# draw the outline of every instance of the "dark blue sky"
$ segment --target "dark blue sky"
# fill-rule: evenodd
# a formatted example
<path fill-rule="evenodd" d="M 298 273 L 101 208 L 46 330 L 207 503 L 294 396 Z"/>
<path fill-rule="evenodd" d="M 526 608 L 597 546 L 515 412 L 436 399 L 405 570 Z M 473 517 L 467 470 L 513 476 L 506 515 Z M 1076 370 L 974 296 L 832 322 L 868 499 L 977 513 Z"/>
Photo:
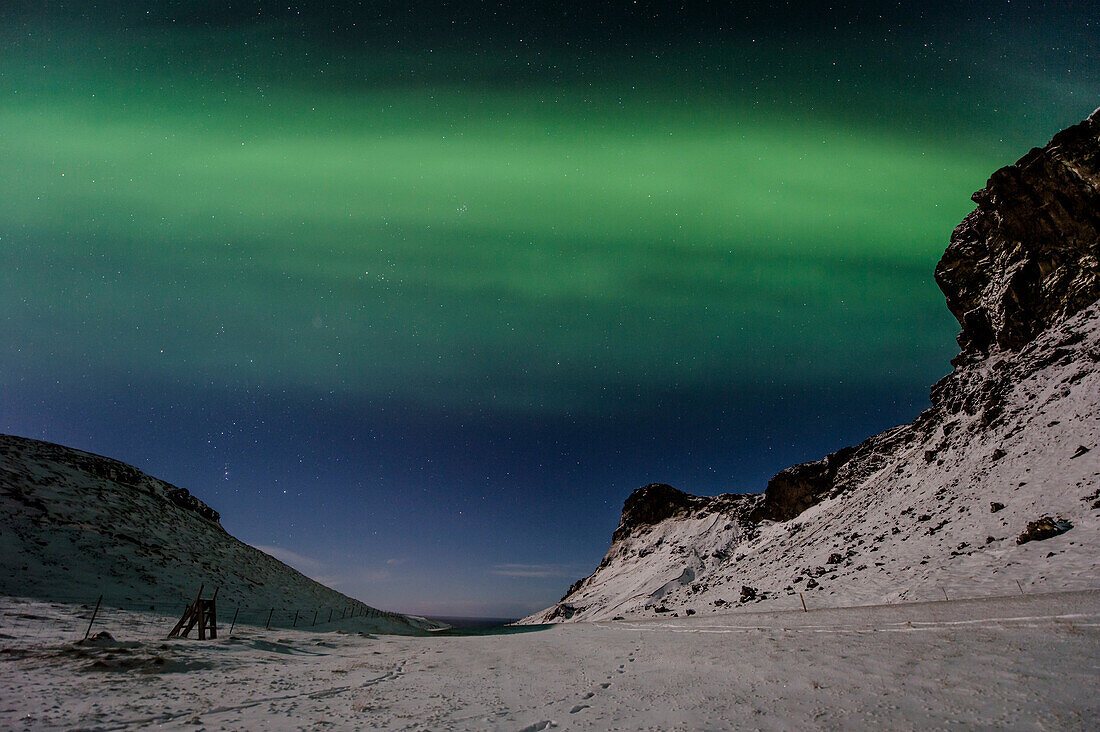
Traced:
<path fill-rule="evenodd" d="M 563 14 L 558 4 L 230 4 L 213 16 L 196 4 L 39 7 L 3 10 L 0 81 L 0 429 L 115 457 L 188 489 L 220 511 L 230 532 L 376 607 L 451 615 L 519 615 L 546 606 L 600 562 L 629 491 L 657 480 L 700 494 L 762 490 L 771 474 L 915 417 L 954 353 L 955 326 L 931 278 L 936 260 L 988 174 L 1087 114 L 1100 102 L 1095 23 L 1083 5 L 1050 13 L 1028 3 L 785 5 L 725 11 L 712 4 L 622 3 Z"/>

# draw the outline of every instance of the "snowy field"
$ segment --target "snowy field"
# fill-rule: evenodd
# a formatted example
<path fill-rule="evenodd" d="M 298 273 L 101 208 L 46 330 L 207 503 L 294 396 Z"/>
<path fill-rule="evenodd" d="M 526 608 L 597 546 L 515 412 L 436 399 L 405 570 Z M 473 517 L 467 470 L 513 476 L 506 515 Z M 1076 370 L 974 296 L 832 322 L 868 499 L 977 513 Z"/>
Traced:
<path fill-rule="evenodd" d="M 92 631 L 108 631 L 114 639 L 80 643 L 90 612 L 70 606 L 7 599 L 0 601 L 0 728 L 327 729 L 651 729 L 942 728 L 1095 729 L 1100 709 L 1100 591 L 799 612 L 741 613 L 700 617 L 560 625 L 510 635 L 399 637 L 358 633 L 352 620 L 330 632 L 242 627 L 216 641 L 162 640 L 172 622 L 163 616 L 108 611 Z"/>

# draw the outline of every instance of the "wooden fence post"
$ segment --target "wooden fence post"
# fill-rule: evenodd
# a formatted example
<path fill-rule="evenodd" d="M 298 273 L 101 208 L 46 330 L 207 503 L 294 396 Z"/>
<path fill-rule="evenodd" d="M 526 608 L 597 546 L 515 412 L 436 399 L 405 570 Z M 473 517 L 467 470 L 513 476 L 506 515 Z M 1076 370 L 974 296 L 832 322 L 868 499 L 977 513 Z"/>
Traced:
<path fill-rule="evenodd" d="M 270 625 L 272 616 L 274 611 L 274 608 L 272 608 L 269 613 L 269 615 L 265 629 L 270 629 Z"/>
<path fill-rule="evenodd" d="M 808 612 L 805 602 L 804 598 L 803 593 L 799 592 L 799 594 L 802 604 L 804 612 Z"/>
<path fill-rule="evenodd" d="M 102 599 L 102 595 L 100 595 L 97 601 L 97 603 L 85 634 L 84 639 L 85 641 L 89 637 L 90 631 L 98 613 Z"/>
<path fill-rule="evenodd" d="M 235 627 L 235 623 L 238 616 L 239 610 L 239 604 L 235 611 L 231 625 L 229 633 L 231 636 L 233 631 Z"/>
<path fill-rule="evenodd" d="M 198 636 L 200 640 L 206 640 L 206 624 L 204 611 L 205 607 L 200 598 L 200 599 L 196 601 L 196 615 L 199 628 Z"/>

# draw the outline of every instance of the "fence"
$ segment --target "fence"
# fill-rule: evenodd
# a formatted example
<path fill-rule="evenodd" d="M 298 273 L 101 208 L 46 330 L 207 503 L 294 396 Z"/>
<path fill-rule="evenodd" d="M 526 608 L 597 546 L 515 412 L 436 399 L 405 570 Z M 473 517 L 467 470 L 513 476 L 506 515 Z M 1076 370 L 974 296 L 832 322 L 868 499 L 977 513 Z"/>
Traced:
<path fill-rule="evenodd" d="M 115 599 L 108 596 L 64 596 L 47 601 L 19 598 L 0 598 L 0 646 L 8 647 L 77 640 L 104 630 L 115 636 L 123 635 L 148 639 L 165 638 L 194 598 L 168 597 L 137 599 Z M 304 606 L 242 604 L 220 595 L 217 600 L 217 624 L 219 636 L 226 637 L 237 631 L 300 629 L 332 630 L 341 623 L 357 619 L 393 622 L 396 630 L 407 623 L 404 615 L 375 609 L 356 601 L 338 604 Z"/>

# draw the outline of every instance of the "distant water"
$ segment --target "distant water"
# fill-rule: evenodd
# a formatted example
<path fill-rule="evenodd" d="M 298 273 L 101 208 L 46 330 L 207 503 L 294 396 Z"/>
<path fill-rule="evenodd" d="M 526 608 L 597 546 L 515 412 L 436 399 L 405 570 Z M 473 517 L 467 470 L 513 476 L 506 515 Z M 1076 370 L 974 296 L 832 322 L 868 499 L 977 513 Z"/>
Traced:
<path fill-rule="evenodd" d="M 530 632 L 543 629 L 548 626 L 539 625 L 513 626 L 508 624 L 514 622 L 517 618 L 480 618 L 458 617 L 434 617 L 430 619 L 446 623 L 452 627 L 448 630 L 434 631 L 433 635 L 463 636 L 470 635 L 500 635 Z"/>
<path fill-rule="evenodd" d="M 445 617 L 433 616 L 431 619 L 446 623 L 456 629 L 479 630 L 485 630 L 504 626 L 510 623 L 515 622 L 516 618 L 494 618 L 472 617 Z"/>

